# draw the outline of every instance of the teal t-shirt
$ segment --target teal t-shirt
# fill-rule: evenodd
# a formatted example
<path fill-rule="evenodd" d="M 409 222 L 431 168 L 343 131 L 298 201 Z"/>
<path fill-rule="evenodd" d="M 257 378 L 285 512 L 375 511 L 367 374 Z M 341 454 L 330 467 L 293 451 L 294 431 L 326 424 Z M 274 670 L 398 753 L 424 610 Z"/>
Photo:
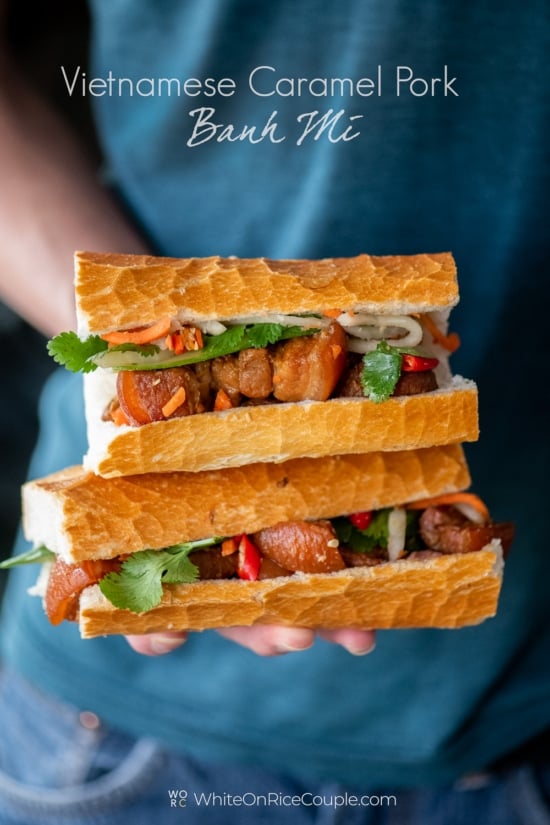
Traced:
<path fill-rule="evenodd" d="M 180 651 L 157 660 L 137 656 L 118 637 L 82 642 L 74 625 L 50 628 L 38 603 L 23 592 L 35 575 L 26 569 L 12 575 L 1 627 L 2 656 L 36 683 L 134 733 L 159 737 L 167 745 L 210 761 L 259 764 L 305 777 L 324 777 L 366 787 L 405 786 L 444 781 L 482 766 L 550 724 L 550 637 L 545 483 L 547 475 L 546 334 L 542 307 L 548 292 L 548 236 L 544 197 L 549 190 L 547 148 L 549 129 L 546 58 L 549 25 L 547 3 L 363 2 L 218 0 L 156 3 L 151 0 L 93 0 L 93 59 L 85 80 L 96 78 L 94 101 L 108 176 L 158 252 L 166 254 L 304 257 L 453 250 L 459 266 L 461 303 L 451 317 L 464 343 L 453 359 L 454 370 L 476 379 L 480 386 L 481 440 L 467 450 L 477 491 L 485 498 L 495 518 L 515 520 L 518 536 L 508 562 L 498 617 L 478 627 L 454 631 L 379 632 L 377 651 L 360 659 L 321 641 L 304 653 L 263 660 L 209 632 L 194 634 Z M 79 379 L 58 373 L 46 388 L 41 407 L 42 432 L 30 474 L 39 475 L 80 459 L 85 449 Z M 82 91 L 80 73 L 74 94 Z"/>

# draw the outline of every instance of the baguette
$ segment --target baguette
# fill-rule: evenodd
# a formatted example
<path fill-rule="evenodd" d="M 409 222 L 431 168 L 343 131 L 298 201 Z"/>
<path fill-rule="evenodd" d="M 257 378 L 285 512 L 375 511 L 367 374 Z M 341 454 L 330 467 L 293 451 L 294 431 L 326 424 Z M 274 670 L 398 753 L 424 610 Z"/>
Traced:
<path fill-rule="evenodd" d="M 151 323 L 164 316 L 179 316 L 189 322 L 226 320 L 239 316 L 322 312 L 336 307 L 369 313 L 402 314 L 448 310 L 459 302 L 455 263 L 450 253 L 424 254 L 405 256 L 371 256 L 363 254 L 352 258 L 325 259 L 317 261 L 220 258 L 216 257 L 183 259 L 85 252 L 76 252 L 75 260 L 78 331 L 81 337 Z"/>
<path fill-rule="evenodd" d="M 83 591 L 80 602 L 79 624 L 82 637 L 87 638 L 109 634 L 137 634 L 171 630 L 201 630 L 233 625 L 276 624 L 332 629 L 342 627 L 355 627 L 367 629 L 414 628 L 454 628 L 478 624 L 496 613 L 503 571 L 502 550 L 498 539 L 476 553 L 450 555 L 421 561 L 403 560 L 372 567 L 355 568 L 335 573 L 314 575 L 296 574 L 292 577 L 245 583 L 237 580 L 203 581 L 189 585 L 167 585 L 160 606 L 140 615 L 114 608 L 95 585 Z"/>
<path fill-rule="evenodd" d="M 201 473 L 159 474 L 103 479 L 76 466 L 27 483 L 23 488 L 23 527 L 26 538 L 36 544 L 44 544 L 69 564 L 90 558 L 107 559 L 147 547 L 158 548 L 175 544 L 184 538 L 191 541 L 218 535 L 224 536 L 256 531 L 274 524 L 295 519 L 323 519 L 365 510 L 381 509 L 400 501 L 412 501 L 469 487 L 470 479 L 462 448 L 456 444 L 417 451 L 382 453 L 314 459 L 299 459 L 281 464 L 261 464 Z"/>

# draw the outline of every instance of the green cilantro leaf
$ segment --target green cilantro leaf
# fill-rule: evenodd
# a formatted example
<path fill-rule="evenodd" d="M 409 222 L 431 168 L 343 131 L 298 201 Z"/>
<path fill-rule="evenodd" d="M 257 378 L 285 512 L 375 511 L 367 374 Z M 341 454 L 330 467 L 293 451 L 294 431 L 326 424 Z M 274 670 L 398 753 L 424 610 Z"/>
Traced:
<path fill-rule="evenodd" d="M 100 581 L 99 586 L 102 592 L 113 605 L 119 608 L 125 608 L 137 613 L 149 610 L 156 606 L 160 601 L 162 596 L 162 579 L 165 563 L 165 553 L 147 550 L 133 554 L 124 562 L 119 572 L 110 573 Z"/>
<path fill-rule="evenodd" d="M 262 348 L 279 341 L 311 334 L 319 331 L 318 329 L 306 328 L 298 326 L 286 326 L 279 324 L 272 323 L 268 324 L 256 324 L 247 328 L 246 337 L 247 347 Z"/>
<path fill-rule="evenodd" d="M 190 583 L 197 580 L 199 573 L 198 568 L 188 558 L 190 553 L 202 547 L 210 547 L 220 543 L 221 538 L 215 538 L 179 544 L 160 550 L 145 550 L 134 553 L 123 563 L 119 572 L 109 574 L 100 581 L 99 586 L 106 598 L 116 607 L 139 613 L 153 609 L 160 603 L 162 596 L 162 584 L 167 583 Z"/>
<path fill-rule="evenodd" d="M 341 545 L 348 546 L 351 538 L 352 532 L 355 529 L 348 517 L 338 517 L 331 520 L 339 541 Z"/>
<path fill-rule="evenodd" d="M 333 520 L 332 522 L 338 538 L 342 546 L 348 547 L 355 552 L 364 553 L 371 553 L 378 548 L 387 548 L 388 542 L 388 521 L 392 508 L 386 508 L 374 512 L 369 526 L 364 530 L 357 529 L 347 517 L 341 517 Z M 421 512 L 417 510 L 406 510 L 406 533 L 405 546 L 408 553 L 417 550 L 421 550 L 424 546 L 419 534 L 418 524 Z"/>
<path fill-rule="evenodd" d="M 0 569 L 9 569 L 21 565 L 36 563 L 43 563 L 55 560 L 55 554 L 43 545 L 39 546 L 19 555 L 5 560 L 0 563 Z"/>
<path fill-rule="evenodd" d="M 208 335 L 204 336 L 204 345 L 202 349 L 188 353 L 183 357 L 200 360 L 209 360 L 216 357 L 238 351 L 245 346 L 246 325 L 237 325 L 227 329 L 227 330 L 219 335 Z"/>
<path fill-rule="evenodd" d="M 258 348 L 262 348 L 275 343 L 280 340 L 284 328 L 279 324 L 257 324 L 248 328 L 246 334 L 246 338 L 248 346 Z"/>
<path fill-rule="evenodd" d="M 165 568 L 163 574 L 163 582 L 176 584 L 195 581 L 198 577 L 198 568 L 189 559 L 189 553 L 198 549 L 196 543 L 183 543 L 168 548 L 164 551 L 167 555 Z M 211 546 L 213 540 L 210 540 L 207 546 Z"/>
<path fill-rule="evenodd" d="M 369 525 L 365 530 L 360 530 L 353 525 L 349 519 L 344 517 L 336 519 L 333 522 L 338 538 L 341 544 L 348 547 L 355 552 L 364 553 L 371 553 L 378 548 L 386 548 L 388 541 L 388 518 L 392 508 L 387 508 L 375 512 Z"/>
<path fill-rule="evenodd" d="M 108 349 L 108 344 L 97 335 L 88 336 L 83 342 L 75 332 L 63 332 L 47 342 L 47 350 L 57 363 L 65 367 L 72 372 L 90 372 L 96 369 L 96 364 L 88 359 Z"/>
<path fill-rule="evenodd" d="M 363 368 L 361 379 L 364 394 L 374 402 L 379 403 L 386 400 L 391 396 L 400 377 L 402 360 L 401 352 L 396 348 L 389 345 L 384 341 L 380 341 L 373 352 L 366 353 L 363 358 Z"/>

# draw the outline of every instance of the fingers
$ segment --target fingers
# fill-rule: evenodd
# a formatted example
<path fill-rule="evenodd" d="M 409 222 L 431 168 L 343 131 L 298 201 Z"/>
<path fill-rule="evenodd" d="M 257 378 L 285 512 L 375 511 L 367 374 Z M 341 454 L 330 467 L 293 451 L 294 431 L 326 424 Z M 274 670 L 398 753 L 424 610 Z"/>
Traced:
<path fill-rule="evenodd" d="M 258 625 L 250 627 L 234 627 L 219 629 L 218 633 L 225 638 L 250 650 L 258 655 L 267 657 L 306 650 L 313 645 L 316 635 L 328 642 L 339 645 L 353 655 L 364 655 L 371 652 L 375 646 L 375 632 L 349 628 L 334 630 L 320 630 L 316 632 L 307 628 L 272 625 Z M 140 635 L 126 636 L 127 641 L 135 652 L 148 656 L 160 656 L 171 652 L 183 645 L 187 638 L 187 632 L 168 632 Z"/>
<path fill-rule="evenodd" d="M 232 627 L 218 630 L 219 634 L 261 656 L 273 656 L 307 649 L 312 646 L 315 638 L 315 631 L 306 628 L 286 627 L 275 625 L 257 625 L 250 627 Z"/>
<path fill-rule="evenodd" d="M 252 627 L 236 627 L 218 630 L 219 634 L 249 649 L 256 654 L 264 656 L 272 656 L 305 650 L 312 646 L 316 635 L 315 631 L 306 628 L 286 627 L 274 625 L 257 625 Z M 317 630 L 317 635 L 327 641 L 341 646 L 351 654 L 358 656 L 367 654 L 375 648 L 375 631 L 366 631 L 350 628 L 335 630 Z"/>
<path fill-rule="evenodd" d="M 143 655 L 152 656 L 157 656 L 166 654 L 171 652 L 183 645 L 187 637 L 187 632 L 167 632 L 139 635 L 131 635 L 125 637 L 128 643 L 134 651 Z"/>
<path fill-rule="evenodd" d="M 376 635 L 375 631 L 368 630 L 368 631 L 350 628 L 334 630 L 322 630 L 318 632 L 319 636 L 326 641 L 340 645 L 351 654 L 357 656 L 366 655 L 374 650 L 376 643 Z"/>
<path fill-rule="evenodd" d="M 244 647 L 261 656 L 271 656 L 308 649 L 313 643 L 315 636 L 314 631 L 304 628 L 289 628 L 278 626 L 259 625 L 252 627 L 232 627 L 219 630 L 220 635 Z M 127 641 L 134 651 L 143 655 L 158 656 L 171 652 L 181 646 L 188 636 L 185 632 L 175 633 L 176 632 L 125 636 Z"/>

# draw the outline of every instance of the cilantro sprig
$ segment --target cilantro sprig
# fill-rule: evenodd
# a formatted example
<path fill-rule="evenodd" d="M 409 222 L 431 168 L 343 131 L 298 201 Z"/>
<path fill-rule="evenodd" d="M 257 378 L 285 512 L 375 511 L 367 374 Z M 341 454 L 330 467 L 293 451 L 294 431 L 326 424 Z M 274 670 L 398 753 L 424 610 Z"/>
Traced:
<path fill-rule="evenodd" d="M 10 569 L 17 566 L 29 564 L 49 562 L 55 560 L 55 554 L 43 545 L 41 545 L 26 552 L 7 559 L 0 563 L 0 569 Z"/>
<path fill-rule="evenodd" d="M 387 508 L 375 512 L 368 527 L 363 530 L 356 528 L 348 518 L 342 517 L 333 520 L 333 525 L 341 545 L 346 546 L 355 552 L 366 553 L 371 553 L 378 548 L 386 548 L 388 543 L 388 520 L 391 509 Z"/>
<path fill-rule="evenodd" d="M 65 367 L 70 371 L 87 373 L 96 369 L 95 363 L 90 359 L 108 348 L 108 344 L 99 335 L 92 335 L 82 341 L 76 333 L 72 332 L 63 332 L 48 341 L 47 346 L 48 353 L 52 356 L 55 362 Z"/>
<path fill-rule="evenodd" d="M 204 335 L 204 345 L 201 349 L 177 355 L 170 351 L 163 351 L 155 345 L 138 345 L 130 343 L 110 347 L 100 336 L 94 335 L 82 340 L 73 332 L 65 332 L 48 341 L 48 351 L 56 362 L 75 372 L 90 372 L 101 366 L 117 370 L 142 370 L 184 366 L 202 362 L 250 348 L 262 348 L 280 341 L 314 334 L 320 330 L 316 328 L 307 328 L 270 323 L 249 325 L 241 324 L 230 327 L 219 335 Z"/>
<path fill-rule="evenodd" d="M 163 584 L 192 583 L 200 577 L 198 567 L 189 559 L 189 555 L 194 551 L 219 545 L 223 540 L 220 536 L 205 539 L 181 543 L 159 550 L 148 549 L 135 552 L 124 561 L 119 572 L 108 573 L 99 583 L 99 587 L 108 600 L 116 607 L 139 613 L 151 610 L 161 602 Z M 56 554 L 41 545 L 15 557 L 6 560 L 0 563 L 0 569 L 9 569 L 20 565 L 49 562 L 56 560 Z"/>
<path fill-rule="evenodd" d="M 363 358 L 363 370 L 361 376 L 361 382 L 364 393 L 371 400 L 377 403 L 387 400 L 393 392 L 401 374 L 402 356 L 398 349 L 389 345 L 385 341 L 381 341 L 374 351 L 367 353 Z"/>
<path fill-rule="evenodd" d="M 223 538 L 216 537 L 208 539 L 182 543 L 160 550 L 145 550 L 134 553 L 123 563 L 119 572 L 110 573 L 100 581 L 99 586 L 103 594 L 115 607 L 139 613 L 151 610 L 159 604 L 162 598 L 162 584 L 171 584 L 192 583 L 199 578 L 199 569 L 189 558 L 189 554 L 197 549 L 209 547 L 219 544 Z"/>
<path fill-rule="evenodd" d="M 385 341 L 380 341 L 374 351 L 367 353 L 363 356 L 363 368 L 361 376 L 361 383 L 365 396 L 376 403 L 386 401 L 393 393 L 401 374 L 402 366 L 402 358 L 403 354 L 420 355 L 417 349 L 411 348 L 396 347 L 389 344 Z"/>

